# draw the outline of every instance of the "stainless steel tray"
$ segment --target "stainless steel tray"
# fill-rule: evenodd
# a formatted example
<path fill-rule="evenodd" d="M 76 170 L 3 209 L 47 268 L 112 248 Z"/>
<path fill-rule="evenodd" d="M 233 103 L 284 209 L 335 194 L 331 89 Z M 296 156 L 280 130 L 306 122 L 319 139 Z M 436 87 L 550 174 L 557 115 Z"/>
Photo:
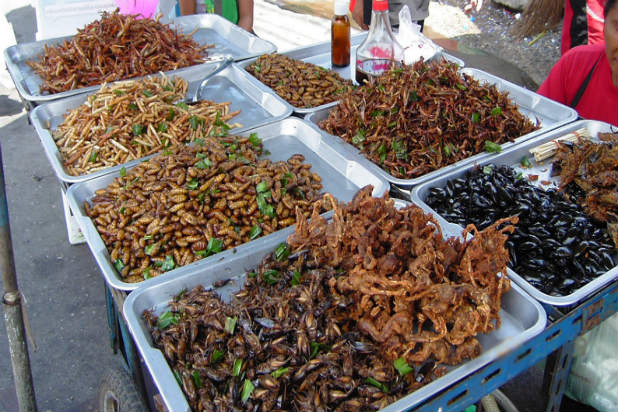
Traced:
<path fill-rule="evenodd" d="M 591 136 L 596 136 L 598 132 L 607 132 L 612 130 L 612 126 L 603 122 L 593 121 L 578 121 L 562 127 L 518 145 L 490 158 L 486 158 L 472 164 L 451 170 L 447 173 L 424 183 L 414 188 L 411 194 L 411 200 L 425 210 L 436 215 L 435 211 L 424 202 L 431 187 L 444 187 L 448 181 L 463 176 L 468 171 L 476 166 L 482 166 L 489 163 L 500 165 L 509 165 L 525 176 L 532 174 L 539 175 L 537 182 L 548 181 L 559 183 L 559 177 L 550 177 L 552 158 L 540 163 L 535 162 L 533 156 L 529 153 L 529 149 L 584 127 L 589 131 Z M 618 265 L 609 271 L 568 295 L 559 297 L 548 295 L 534 287 L 515 272 L 509 269 L 507 275 L 534 298 L 541 302 L 556 306 L 567 306 L 577 303 L 598 290 L 618 277 Z M 522 169 L 520 162 L 523 156 L 527 156 L 532 164 L 532 168 Z M 446 222 L 441 216 L 437 219 L 442 223 Z M 538 187 L 543 187 L 540 183 L 536 183 Z"/>
<path fill-rule="evenodd" d="M 202 285 L 206 288 L 211 287 L 217 280 L 233 280 L 217 290 L 224 300 L 229 301 L 231 295 L 243 286 L 246 272 L 252 269 L 285 238 L 281 237 L 268 239 L 251 249 L 245 249 L 226 261 L 217 262 L 207 267 L 186 267 L 180 270 L 175 278 L 157 278 L 147 286 L 141 287 L 130 294 L 124 305 L 124 313 L 131 335 L 143 358 L 154 382 L 168 410 L 176 412 L 190 410 L 183 393 L 176 381 L 161 351 L 154 347 L 147 327 L 141 317 L 144 310 L 153 310 L 159 315 L 167 309 L 169 301 L 183 289 L 189 290 L 198 285 Z M 435 381 L 411 393 L 383 409 L 382 412 L 408 411 L 426 399 L 471 374 L 535 336 L 544 329 L 546 322 L 546 315 L 541 305 L 513 284 L 512 289 L 503 296 L 500 314 L 502 321 L 501 327 L 489 334 L 477 336 L 484 350 L 481 355 L 456 367 L 449 368 L 449 372 Z M 448 226 L 443 226 L 445 236 L 461 236 L 461 231 Z"/>
<path fill-rule="evenodd" d="M 350 65 L 343 67 L 333 67 L 331 63 L 331 43 L 327 42 L 303 47 L 280 53 L 288 57 L 314 64 L 336 72 L 344 79 L 352 80 L 356 85 L 355 78 L 355 71 L 356 51 L 361 42 L 366 38 L 367 33 L 362 33 L 351 38 Z M 294 107 L 295 113 L 304 115 L 335 106 L 337 101 L 310 108 L 304 108 Z M 464 61 L 446 53 L 439 54 L 446 59 L 455 63 L 460 67 L 464 67 Z M 252 59 L 240 63 L 241 67 L 245 68 L 253 63 L 258 59 Z"/>
<path fill-rule="evenodd" d="M 322 178 L 323 192 L 329 192 L 342 201 L 350 201 L 359 189 L 369 184 L 374 186 L 373 196 L 382 196 L 389 188 L 388 183 L 359 164 L 358 156 L 347 156 L 338 152 L 332 144 L 332 137 L 321 133 L 303 120 L 296 118 L 290 118 L 252 129 L 240 134 L 247 137 L 250 133 L 257 133 L 262 140 L 265 148 L 272 153 L 267 157 L 273 161 L 286 160 L 292 155 L 298 153 L 305 155 L 305 161 L 312 164 L 312 171 L 318 173 Z M 140 283 L 128 283 L 123 281 L 115 269 L 105 246 L 91 219 L 85 214 L 83 203 L 92 198 L 95 191 L 104 188 L 120 175 L 120 170 L 97 178 L 72 185 L 66 193 L 72 211 L 106 281 L 111 287 L 122 290 L 132 290 L 140 286 L 150 284 L 155 278 L 148 279 Z M 282 236 L 277 232 L 199 261 L 187 266 L 198 268 L 206 267 L 221 259 L 228 259 L 238 252 L 255 248 L 270 237 Z M 181 267 L 159 276 L 167 278 L 176 276 Z M 286 236 L 293 231 L 295 226 L 280 230 Z"/>
<path fill-rule="evenodd" d="M 193 35 L 193 39 L 202 45 L 207 44 L 215 44 L 214 48 L 208 50 L 208 58 L 219 58 L 230 55 L 237 61 L 276 51 L 276 46 L 271 42 L 261 39 L 250 33 L 241 29 L 227 20 L 217 15 L 211 14 L 201 14 L 179 17 L 173 20 L 171 26 L 178 29 L 187 34 L 198 28 L 197 32 Z M 52 94 L 43 94 L 38 90 L 43 80 L 25 63 L 44 51 L 44 45 L 55 45 L 66 40 L 70 40 L 73 36 L 63 37 L 28 43 L 18 44 L 5 49 L 4 54 L 7 67 L 20 96 L 25 100 L 37 104 L 97 89 L 98 85 Z M 165 73 L 177 73 L 176 69 Z"/>
<path fill-rule="evenodd" d="M 265 86 L 239 67 L 233 64 L 211 78 L 198 90 L 203 78 L 212 71 L 210 67 L 206 71 L 202 66 L 189 69 L 176 74 L 188 81 L 188 96 L 193 94 L 192 90 L 197 91 L 199 100 L 211 100 L 217 102 L 231 102 L 230 111 L 240 110 L 239 114 L 229 121 L 241 123 L 243 128 L 230 130 L 234 133 L 240 133 L 250 128 L 284 119 L 292 113 L 292 107 L 286 102 Z M 54 131 L 64 119 L 64 115 L 70 110 L 75 108 L 87 101 L 87 96 L 95 92 L 69 97 L 37 106 L 30 114 L 31 123 L 35 128 L 54 171 L 60 180 L 67 183 L 77 183 L 120 170 L 121 168 L 137 164 L 142 160 L 134 160 L 123 165 L 119 165 L 87 174 L 78 176 L 69 175 L 64 168 L 60 153 L 46 124 Z"/>
<path fill-rule="evenodd" d="M 577 119 L 577 112 L 573 109 L 500 78 L 480 70 L 469 68 L 463 68 L 459 72 L 467 74 L 480 81 L 495 84 L 500 91 L 508 92 L 510 97 L 517 105 L 520 111 L 534 122 L 539 118 L 540 124 L 540 129 L 519 137 L 512 142 L 508 142 L 501 145 L 504 150 L 571 122 Z M 455 168 L 481 161 L 487 158 L 494 158 L 495 154 L 483 152 L 413 179 L 403 179 L 394 177 L 372 162 L 367 159 L 370 165 L 365 166 L 381 176 L 392 184 L 405 188 L 409 188 L 443 174 Z M 312 123 L 317 124 L 328 117 L 332 107 L 327 107 L 306 115 L 305 119 Z M 351 150 L 360 153 L 353 145 L 349 145 Z"/>

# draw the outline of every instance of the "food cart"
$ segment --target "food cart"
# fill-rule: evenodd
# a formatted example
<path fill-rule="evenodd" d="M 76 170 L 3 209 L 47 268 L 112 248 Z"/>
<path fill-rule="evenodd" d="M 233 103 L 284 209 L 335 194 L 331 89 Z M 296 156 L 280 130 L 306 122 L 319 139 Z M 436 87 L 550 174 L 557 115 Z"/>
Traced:
<path fill-rule="evenodd" d="M 186 410 L 188 406 L 159 350 L 154 349 L 146 337 L 140 313 L 154 305 L 162 305 L 183 288 L 200 283 L 203 279 L 218 280 L 243 274 L 248 267 L 259 263 L 259 258 L 285 240 L 294 228 L 287 228 L 137 284 L 124 282 L 100 235 L 83 206 L 95 193 L 140 164 L 141 160 L 116 166 L 80 179 L 73 179 L 66 174 L 50 133 L 60 122 L 64 112 L 86 101 L 86 94 L 68 93 L 45 103 L 46 96 L 36 95 L 37 79 L 22 63 L 40 51 L 43 44 L 21 45 L 21 50 L 6 50 L 7 61 L 17 88 L 31 110 L 31 119 L 48 157 L 63 186 L 63 192 L 106 281 L 106 295 L 110 336 L 114 350 L 120 350 L 131 376 L 130 385 L 125 377 L 110 377 L 105 383 L 99 403 L 111 410 L 117 402 L 137 408 L 146 400 L 148 407 L 160 410 Z M 422 188 L 444 184 L 442 177 L 490 162 L 512 162 L 524 150 L 573 130 L 576 115 L 573 111 L 489 74 L 471 69 L 461 69 L 472 77 L 490 82 L 509 92 L 519 107 L 528 117 L 540 119 L 540 129 L 503 145 L 503 154 L 482 153 L 417 179 L 398 179 L 364 158 L 356 148 L 320 129 L 317 124 L 327 116 L 330 107 L 304 109 L 287 106 L 271 89 L 252 80 L 244 70 L 253 60 L 224 68 L 205 83 L 200 80 L 215 70 L 207 65 L 177 72 L 197 86 L 197 94 L 205 98 L 211 93 L 223 99 L 231 99 L 230 84 L 245 94 L 237 101 L 241 111 L 250 111 L 250 103 L 265 112 L 263 121 L 238 130 L 239 135 L 247 137 L 254 133 L 258 134 L 274 160 L 282 160 L 293 151 L 309 159 L 320 175 L 330 177 L 325 190 L 346 201 L 351 200 L 357 190 L 370 182 L 374 187 L 374 196 L 380 196 L 389 190 L 395 198 L 423 205 Z M 566 298 L 556 299 L 538 292 L 516 273 L 508 273 L 516 285 L 503 309 L 513 320 L 512 325 L 505 321 L 505 336 L 487 344 L 488 350 L 479 358 L 467 362 L 437 380 L 390 405 L 383 410 L 462 410 L 546 357 L 546 373 L 549 401 L 547 410 L 558 410 L 565 386 L 572 358 L 574 339 L 618 311 L 618 290 L 615 280 L 618 269 L 615 267 Z M 295 58 L 329 66 L 323 55 L 328 55 L 329 47 L 327 43 L 286 53 Z M 219 33 L 217 39 L 229 39 L 215 26 L 212 30 Z M 242 39 L 245 44 L 254 44 L 255 38 Z"/>

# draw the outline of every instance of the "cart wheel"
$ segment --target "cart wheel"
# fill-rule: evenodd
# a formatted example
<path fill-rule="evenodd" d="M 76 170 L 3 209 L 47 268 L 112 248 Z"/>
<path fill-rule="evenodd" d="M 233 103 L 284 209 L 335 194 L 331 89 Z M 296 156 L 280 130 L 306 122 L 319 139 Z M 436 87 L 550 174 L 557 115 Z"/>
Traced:
<path fill-rule="evenodd" d="M 118 412 L 141 411 L 147 411 L 148 409 L 137 389 L 130 375 L 122 369 L 115 368 L 107 371 L 103 377 L 99 388 L 98 403 L 100 412 Z"/>

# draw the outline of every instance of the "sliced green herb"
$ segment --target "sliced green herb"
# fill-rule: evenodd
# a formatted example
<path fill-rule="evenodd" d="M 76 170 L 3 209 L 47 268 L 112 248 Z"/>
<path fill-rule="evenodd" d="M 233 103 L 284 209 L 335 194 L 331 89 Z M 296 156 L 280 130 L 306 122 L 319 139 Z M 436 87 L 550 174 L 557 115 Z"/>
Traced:
<path fill-rule="evenodd" d="M 373 110 L 370 115 L 373 117 L 383 116 L 385 113 L 385 111 L 381 110 Z"/>
<path fill-rule="evenodd" d="M 245 379 L 241 395 L 241 401 L 245 404 L 250 397 L 255 387 L 249 379 Z"/>
<path fill-rule="evenodd" d="M 186 111 L 187 109 L 188 111 L 188 105 L 186 103 L 182 102 L 179 102 L 175 104 L 175 106 L 180 108 Z"/>
<path fill-rule="evenodd" d="M 257 133 L 251 133 L 249 137 L 249 141 L 252 145 L 257 147 L 261 144 L 261 140 L 258 136 Z"/>
<path fill-rule="evenodd" d="M 144 280 L 146 280 L 152 277 L 151 274 L 151 272 L 152 266 L 148 266 L 142 273 Z"/>
<path fill-rule="evenodd" d="M 126 207 L 122 206 L 119 211 L 121 213 L 119 214 L 124 214 L 126 209 L 124 208 Z"/>
<path fill-rule="evenodd" d="M 223 247 L 223 240 L 214 237 L 209 239 L 207 246 L 207 251 L 211 254 L 215 254 L 221 252 Z"/>
<path fill-rule="evenodd" d="M 395 127 L 397 125 L 397 121 L 391 121 L 393 122 L 388 123 L 387 127 L 390 128 Z"/>
<path fill-rule="evenodd" d="M 148 244 L 145 248 L 145 254 L 152 257 L 153 253 L 156 253 L 155 247 L 157 246 L 157 243 L 149 245 Z"/>
<path fill-rule="evenodd" d="M 278 271 L 274 269 L 270 269 L 270 270 L 265 271 L 262 273 L 262 277 L 264 281 L 270 285 L 273 285 L 279 281 L 279 271 Z"/>
<path fill-rule="evenodd" d="M 260 226 L 256 225 L 254 225 L 249 232 L 250 240 L 253 240 L 259 237 L 262 232 L 262 228 Z"/>
<path fill-rule="evenodd" d="M 247 273 L 247 276 L 250 278 L 255 278 L 257 277 L 257 273 L 255 272 L 251 272 Z"/>
<path fill-rule="evenodd" d="M 502 149 L 502 148 L 500 145 L 490 141 L 486 140 L 485 143 L 485 151 L 491 153 L 500 153 Z"/>
<path fill-rule="evenodd" d="M 192 115 L 189 119 L 189 123 L 192 130 L 197 130 L 199 126 L 200 123 L 198 117 L 194 115 Z"/>
<path fill-rule="evenodd" d="M 172 121 L 174 118 L 176 114 L 175 110 L 173 108 L 169 108 L 169 110 L 166 118 L 168 121 Z"/>
<path fill-rule="evenodd" d="M 212 162 L 207 158 L 204 158 L 196 163 L 195 166 L 196 167 L 200 169 L 205 169 L 211 166 L 212 166 Z"/>
<path fill-rule="evenodd" d="M 487 165 L 483 167 L 483 173 L 488 175 L 492 173 L 493 169 L 493 166 L 491 165 Z"/>
<path fill-rule="evenodd" d="M 165 84 L 167 85 L 163 86 L 163 89 L 166 91 L 173 91 L 173 89 L 169 84 Z"/>
<path fill-rule="evenodd" d="M 204 146 L 205 142 L 204 143 L 204 139 L 198 138 L 193 141 L 199 146 Z M 198 155 L 200 154 L 199 152 Z"/>
<path fill-rule="evenodd" d="M 126 168 L 124 167 L 123 166 L 120 170 L 120 175 L 121 177 L 125 177 L 126 175 Z"/>
<path fill-rule="evenodd" d="M 168 128 L 167 123 L 163 122 L 160 122 L 158 126 L 158 131 L 161 132 L 167 132 Z"/>
<path fill-rule="evenodd" d="M 519 180 L 523 179 L 524 177 L 523 173 L 521 172 L 520 172 L 516 175 L 516 179 Z"/>
<path fill-rule="evenodd" d="M 181 378 L 178 372 L 174 369 L 173 372 L 173 374 L 178 384 L 182 387 L 182 383 Z"/>
<path fill-rule="evenodd" d="M 377 87 L 378 90 L 382 92 L 385 92 L 385 88 L 383 84 L 379 84 Z"/>
<path fill-rule="evenodd" d="M 191 190 L 194 190 L 198 188 L 199 186 L 199 182 L 197 178 L 192 178 L 187 184 L 187 188 Z"/>
<path fill-rule="evenodd" d="M 116 89 L 114 91 L 113 89 L 113 93 L 117 96 L 120 96 L 124 94 L 124 91 Z"/>
<path fill-rule="evenodd" d="M 364 142 L 366 137 L 366 131 L 363 129 L 359 129 L 359 130 L 354 137 L 353 135 L 352 142 L 353 144 L 358 145 Z"/>
<path fill-rule="evenodd" d="M 394 362 L 394 366 L 402 377 L 414 371 L 414 369 L 406 362 L 405 358 L 402 357 L 397 359 Z"/>
<path fill-rule="evenodd" d="M 268 186 L 267 182 L 263 181 L 261 181 L 256 187 L 257 192 L 260 193 L 266 192 L 268 190 Z"/>
<path fill-rule="evenodd" d="M 239 376 L 241 372 L 241 369 L 243 364 L 243 360 L 241 359 L 236 359 L 233 365 L 232 376 Z"/>
<path fill-rule="evenodd" d="M 502 114 L 502 109 L 500 107 L 496 107 L 491 110 L 491 115 L 493 116 L 497 116 Z"/>
<path fill-rule="evenodd" d="M 328 350 L 329 346 L 325 344 L 312 341 L 310 344 L 311 351 L 310 355 L 310 359 L 312 359 L 317 355 L 320 350 Z"/>
<path fill-rule="evenodd" d="M 213 353 L 211 357 L 211 363 L 215 363 L 222 359 L 224 357 L 225 353 L 225 351 L 221 349 L 216 349 Z"/>
<path fill-rule="evenodd" d="M 533 166 L 532 165 L 530 161 L 527 156 L 523 156 L 520 162 L 521 166 L 525 168 L 529 168 Z"/>
<path fill-rule="evenodd" d="M 409 102 L 415 102 L 419 100 L 418 94 L 414 91 L 412 91 L 409 96 L 408 99 Z"/>
<path fill-rule="evenodd" d="M 253 65 L 254 71 L 259 73 L 261 70 L 261 65 L 259 64 L 255 64 Z"/>
<path fill-rule="evenodd" d="M 456 87 L 463 91 L 467 90 L 467 87 L 462 84 L 456 84 Z"/>
<path fill-rule="evenodd" d="M 169 271 L 175 268 L 175 263 L 173 257 L 170 255 L 166 255 L 165 259 L 161 266 L 161 269 L 164 271 Z"/>
<path fill-rule="evenodd" d="M 98 152 L 96 151 L 92 151 L 92 152 L 89 159 L 90 162 L 95 163 L 97 159 L 98 155 Z"/>
<path fill-rule="evenodd" d="M 194 371 L 192 375 L 195 385 L 198 389 L 202 387 L 202 382 L 198 371 Z"/>
<path fill-rule="evenodd" d="M 289 246 L 285 243 L 280 243 L 275 250 L 274 255 L 275 259 L 279 262 L 283 261 L 284 260 L 289 256 L 290 252 Z"/>
<path fill-rule="evenodd" d="M 371 377 L 367 377 L 366 379 L 366 383 L 376 387 L 383 391 L 381 392 L 387 393 L 389 390 L 387 385 L 383 383 L 378 381 L 375 379 Z"/>
<path fill-rule="evenodd" d="M 233 335 L 234 333 L 237 321 L 237 317 L 226 317 L 226 319 L 224 329 L 228 334 Z"/>
<path fill-rule="evenodd" d="M 139 108 L 135 103 L 132 102 L 128 105 L 129 109 L 136 111 L 140 109 Z"/>
<path fill-rule="evenodd" d="M 449 143 L 444 146 L 444 152 L 446 156 L 450 156 L 458 151 L 457 150 L 457 149 L 453 144 Z"/>
<path fill-rule="evenodd" d="M 135 136 L 137 136 L 141 135 L 144 131 L 144 126 L 143 126 L 140 124 L 134 124 L 132 127 L 132 131 Z"/>
<path fill-rule="evenodd" d="M 166 311 L 158 318 L 157 325 L 159 329 L 164 329 L 168 327 L 172 324 L 178 324 L 179 319 L 178 315 L 174 314 L 170 311 Z"/>
<path fill-rule="evenodd" d="M 298 270 L 294 270 L 293 275 L 292 273 L 291 285 L 294 286 L 299 285 L 301 280 L 301 274 Z"/>
<path fill-rule="evenodd" d="M 473 112 L 471 116 L 471 121 L 474 123 L 479 123 L 481 118 L 480 113 L 476 112 Z"/>
<path fill-rule="evenodd" d="M 289 367 L 281 367 L 271 373 L 271 376 L 275 378 L 278 378 L 285 374 L 289 371 Z"/>
<path fill-rule="evenodd" d="M 144 96 L 148 98 L 153 96 L 153 93 L 148 90 L 143 90 L 142 93 Z"/>
<path fill-rule="evenodd" d="M 116 259 L 114 262 L 114 266 L 118 272 L 122 272 L 123 268 L 124 270 L 125 265 L 121 259 Z"/>

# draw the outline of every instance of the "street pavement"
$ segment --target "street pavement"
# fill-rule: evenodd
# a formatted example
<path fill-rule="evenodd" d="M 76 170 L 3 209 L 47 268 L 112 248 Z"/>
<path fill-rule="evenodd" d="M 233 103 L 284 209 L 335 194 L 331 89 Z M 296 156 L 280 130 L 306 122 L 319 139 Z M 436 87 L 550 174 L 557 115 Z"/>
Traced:
<path fill-rule="evenodd" d="M 27 315 L 37 350 L 30 344 L 30 355 L 39 410 L 76 411 L 90 411 L 96 408 L 97 390 L 101 376 L 108 368 L 120 366 L 120 358 L 111 352 L 105 308 L 103 279 L 86 245 L 71 246 L 68 241 L 58 181 L 45 156 L 34 129 L 28 124 L 27 115 L 13 86 L 0 84 L 0 145 L 2 152 L 16 269 L 20 288 L 26 300 Z M 281 50 L 304 44 L 328 40 L 329 21 L 286 12 L 260 0 L 256 0 L 256 33 L 278 44 Z M 504 388 L 523 412 L 544 409 L 543 396 L 540 392 L 541 374 L 533 369 Z M 518 84 L 534 88 L 533 82 L 518 68 L 485 53 L 463 54 L 459 51 L 450 50 L 469 66 L 483 69 Z M 34 41 L 36 29 L 35 10 L 26 0 L 9 2 L 16 7 L 2 6 L 18 42 Z M 0 375 L 0 410 L 17 411 L 5 326 L 3 317 L 0 324 L 0 370 L 6 371 Z"/>

